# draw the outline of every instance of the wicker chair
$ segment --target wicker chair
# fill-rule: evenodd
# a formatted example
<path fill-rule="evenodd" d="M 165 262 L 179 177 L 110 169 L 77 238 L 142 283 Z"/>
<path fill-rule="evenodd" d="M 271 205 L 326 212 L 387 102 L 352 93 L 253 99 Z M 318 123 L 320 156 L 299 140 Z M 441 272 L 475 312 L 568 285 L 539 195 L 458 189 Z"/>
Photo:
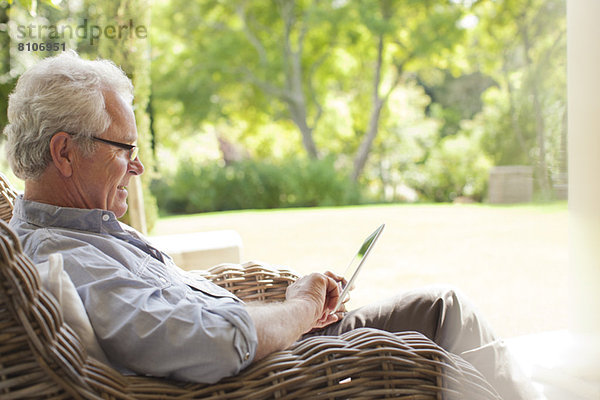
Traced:
<path fill-rule="evenodd" d="M 390 333 L 372 329 L 359 329 L 337 337 L 314 337 L 298 342 L 286 350 L 275 353 L 251 366 L 235 377 L 225 379 L 214 385 L 195 384 L 145 376 L 126 376 L 87 355 L 76 333 L 64 322 L 62 312 L 55 298 L 41 286 L 38 272 L 32 262 L 23 252 L 18 238 L 4 222 L 0 220 L 0 399 L 42 398 L 75 399 L 294 399 L 302 398 L 323 399 L 358 398 L 368 399 L 394 397 L 406 399 L 499 399 L 495 391 L 472 366 L 457 356 L 446 352 L 422 335 L 414 332 Z M 285 289 L 297 276 L 286 270 L 278 271 L 255 264 L 218 266 L 203 274 L 246 300 L 282 300 L 285 295 Z M 3 197 L 5 205 L 14 191 Z"/>
<path fill-rule="evenodd" d="M 14 200 L 17 195 L 16 191 L 11 185 L 6 177 L 0 171 L 0 219 L 8 222 L 12 216 L 12 212 L 14 205 Z"/>

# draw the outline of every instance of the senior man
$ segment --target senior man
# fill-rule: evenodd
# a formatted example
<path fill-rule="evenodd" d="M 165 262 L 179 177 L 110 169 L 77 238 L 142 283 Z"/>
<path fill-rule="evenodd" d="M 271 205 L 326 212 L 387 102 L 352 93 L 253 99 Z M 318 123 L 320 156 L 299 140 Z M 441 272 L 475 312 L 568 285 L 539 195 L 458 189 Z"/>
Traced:
<path fill-rule="evenodd" d="M 413 330 L 421 332 L 449 351 L 460 355 L 479 369 L 505 399 L 534 399 L 529 385 L 515 366 L 505 348 L 469 303 L 454 290 L 429 288 L 400 295 L 388 301 L 348 312 L 331 314 L 338 298 L 338 277 L 331 273 L 315 273 L 302 278 L 288 288 L 285 301 L 273 304 L 246 304 L 225 290 L 201 278 L 195 278 L 175 266 L 167 255 L 152 247 L 142 235 L 116 220 L 127 211 L 127 187 L 131 178 L 144 172 L 136 147 L 137 133 L 132 104 L 132 84 L 120 69 L 107 60 L 85 61 L 72 51 L 40 62 L 22 75 L 9 99 L 9 122 L 4 131 L 8 138 L 7 153 L 13 172 L 25 181 L 24 195 L 18 198 L 10 225 L 21 238 L 25 252 L 37 263 L 46 261 L 52 253 L 62 252 L 65 268 L 81 297 L 98 340 L 113 366 L 119 370 L 192 381 L 210 383 L 236 374 L 255 360 L 287 347 L 307 334 L 334 335 L 360 327 L 372 327 L 395 332 Z"/>

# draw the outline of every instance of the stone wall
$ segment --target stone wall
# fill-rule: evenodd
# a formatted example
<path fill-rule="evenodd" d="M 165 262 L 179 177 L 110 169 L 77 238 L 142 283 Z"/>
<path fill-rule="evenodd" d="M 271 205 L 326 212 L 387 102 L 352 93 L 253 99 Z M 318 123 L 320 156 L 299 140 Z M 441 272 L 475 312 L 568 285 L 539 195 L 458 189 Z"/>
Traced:
<path fill-rule="evenodd" d="M 490 171 L 488 194 L 488 201 L 495 204 L 500 203 L 518 203 L 531 202 L 533 195 L 533 170 L 531 166 L 495 166 Z"/>

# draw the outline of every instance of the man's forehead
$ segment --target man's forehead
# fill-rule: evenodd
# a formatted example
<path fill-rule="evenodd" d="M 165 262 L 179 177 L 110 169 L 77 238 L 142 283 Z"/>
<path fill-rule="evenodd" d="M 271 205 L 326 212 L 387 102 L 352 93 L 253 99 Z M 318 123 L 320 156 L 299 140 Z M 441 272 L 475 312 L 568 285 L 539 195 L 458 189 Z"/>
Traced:
<path fill-rule="evenodd" d="M 105 107 L 111 118 L 111 126 L 109 130 L 117 125 L 118 126 L 119 136 L 124 140 L 131 142 L 137 140 L 137 133 L 134 114 L 132 106 L 125 101 L 119 94 L 113 91 L 104 91 Z"/>
<path fill-rule="evenodd" d="M 131 104 L 127 103 L 121 95 L 114 91 L 110 90 L 104 90 L 103 93 L 105 104 L 105 108 L 114 112 L 122 113 L 123 112 L 129 113 L 133 113 L 133 108 Z"/>

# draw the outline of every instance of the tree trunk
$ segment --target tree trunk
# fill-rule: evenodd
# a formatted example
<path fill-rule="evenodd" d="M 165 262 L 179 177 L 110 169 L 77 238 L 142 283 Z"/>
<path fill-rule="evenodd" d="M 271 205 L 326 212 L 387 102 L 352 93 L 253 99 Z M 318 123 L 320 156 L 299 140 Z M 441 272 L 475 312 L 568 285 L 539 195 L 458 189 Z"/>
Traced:
<path fill-rule="evenodd" d="M 290 111 L 292 120 L 301 132 L 303 145 L 309 157 L 314 159 L 318 158 L 318 153 L 316 145 L 313 138 L 313 128 L 308 126 L 306 115 L 306 105 L 303 100 L 299 102 L 288 101 L 288 107 Z"/>
<path fill-rule="evenodd" d="M 540 102 L 537 84 L 537 79 L 533 78 L 532 90 L 536 123 L 536 134 L 537 138 L 539 155 L 537 180 L 544 198 L 550 198 L 551 192 L 550 183 L 548 177 L 548 169 L 546 161 L 546 151 L 545 128 L 545 123 L 542 112 L 543 112 Z"/>
<path fill-rule="evenodd" d="M 524 138 L 523 132 L 519 123 L 518 118 L 518 114 L 517 110 L 515 106 L 514 93 L 514 89 L 512 85 L 506 64 L 508 62 L 504 59 L 502 68 L 506 82 L 507 86 L 509 105 L 509 111 L 511 118 L 511 124 L 517 138 L 521 151 L 525 156 L 529 164 L 533 163 L 530 156 L 529 151 Z"/>
<path fill-rule="evenodd" d="M 320 116 L 319 111 L 311 126 L 308 121 L 308 107 L 303 83 L 304 73 L 302 65 L 303 45 L 303 40 L 308 29 L 307 25 L 302 25 L 297 35 L 292 35 L 292 31 L 297 22 L 295 13 L 296 1 L 288 0 L 277 1 L 284 28 L 283 44 L 283 71 L 285 78 L 284 84 L 280 86 L 259 78 L 248 69 L 243 69 L 244 73 L 251 82 L 266 93 L 279 99 L 286 104 L 292 120 L 301 133 L 303 146 L 310 158 L 318 158 L 318 151 L 313 138 L 314 129 Z M 236 9 L 238 17 L 242 20 L 244 34 L 251 45 L 256 49 L 260 64 L 264 66 L 268 65 L 267 53 L 262 43 L 252 31 L 248 23 L 244 5 L 242 4 Z M 306 90 L 313 98 L 313 102 L 320 111 L 320 107 L 309 84 Z M 292 43 L 292 37 L 295 37 L 295 49 Z"/>
<path fill-rule="evenodd" d="M 284 37 L 284 69 L 286 77 L 286 101 L 293 121 L 299 129 L 302 136 L 302 142 L 308 156 L 314 159 L 318 158 L 318 152 L 313 137 L 313 127 L 310 127 L 307 120 L 308 113 L 306 99 L 303 90 L 303 73 L 302 64 L 303 40 L 306 29 L 302 28 L 298 38 L 295 51 L 292 47 L 291 38 L 291 32 L 292 28 L 295 23 L 295 16 L 294 12 L 295 2 L 283 2 L 281 13 L 285 28 Z"/>
<path fill-rule="evenodd" d="M 357 181 L 365 166 L 374 140 L 378 132 L 379 121 L 382 109 L 385 101 L 380 96 L 379 91 L 379 87 L 381 80 L 381 73 L 383 61 L 383 55 L 384 41 L 383 34 L 379 35 L 378 45 L 377 62 L 375 68 L 375 74 L 373 83 L 372 108 L 367 131 L 360 145 L 354 160 L 354 166 L 352 174 L 352 180 Z"/>
<path fill-rule="evenodd" d="M 531 45 L 528 30 L 525 22 L 521 21 L 520 31 L 523 38 L 525 61 L 526 59 L 526 69 L 530 84 L 532 93 L 535 122 L 535 128 L 538 147 L 538 158 L 536 180 L 544 198 L 549 198 L 550 194 L 550 183 L 548 177 L 548 170 L 546 160 L 545 124 L 542 107 L 539 96 L 538 79 L 532 67 L 533 62 L 530 56 Z"/>

